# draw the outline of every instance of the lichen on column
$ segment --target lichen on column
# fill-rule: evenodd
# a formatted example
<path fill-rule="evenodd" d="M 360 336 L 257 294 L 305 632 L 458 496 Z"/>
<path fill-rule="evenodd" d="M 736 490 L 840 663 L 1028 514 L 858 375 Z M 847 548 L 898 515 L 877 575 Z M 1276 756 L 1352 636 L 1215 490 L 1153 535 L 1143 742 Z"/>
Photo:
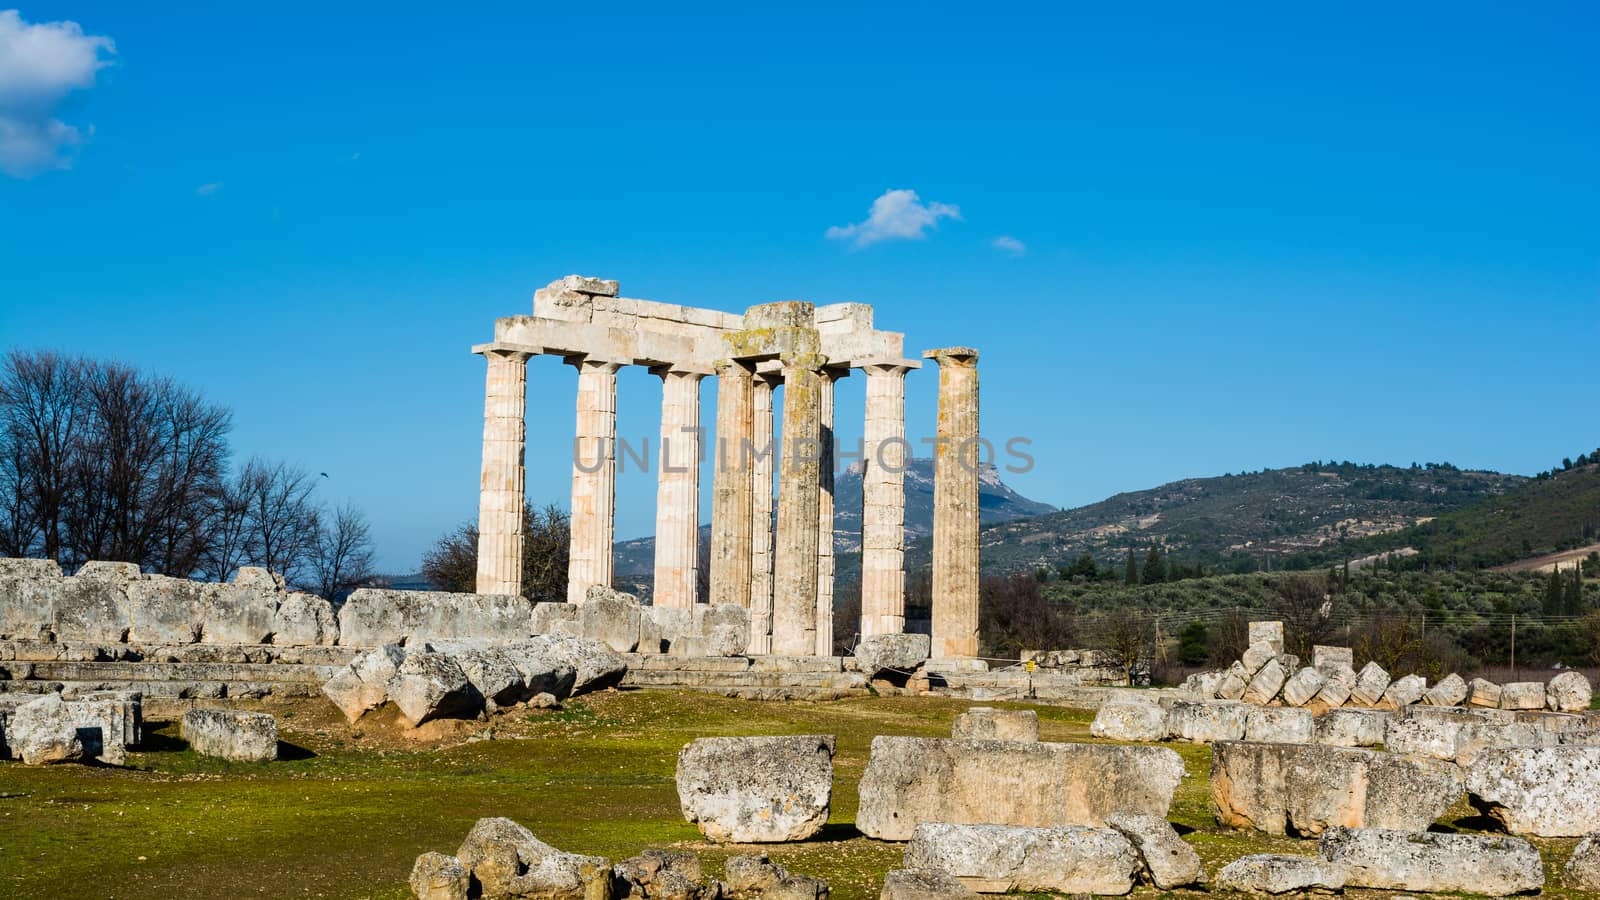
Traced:
<path fill-rule="evenodd" d="M 754 654 L 770 654 L 773 603 L 774 501 L 773 487 L 774 461 L 777 451 L 774 441 L 773 390 L 781 378 L 780 373 L 757 373 L 754 385 L 754 438 L 752 570 L 751 575 L 749 653 Z"/>
<path fill-rule="evenodd" d="M 715 439 L 710 578 L 710 604 L 734 604 L 746 607 L 750 605 L 753 498 L 753 464 L 751 458 L 753 419 L 753 369 L 745 363 L 733 360 L 719 360 L 715 366 L 718 382 L 717 418 Z"/>
<path fill-rule="evenodd" d="M 820 414 L 824 357 L 816 353 L 796 353 L 783 356 L 784 399 L 777 515 L 772 652 L 779 655 L 804 656 L 816 653 L 817 563 L 820 492 L 819 467 Z"/>

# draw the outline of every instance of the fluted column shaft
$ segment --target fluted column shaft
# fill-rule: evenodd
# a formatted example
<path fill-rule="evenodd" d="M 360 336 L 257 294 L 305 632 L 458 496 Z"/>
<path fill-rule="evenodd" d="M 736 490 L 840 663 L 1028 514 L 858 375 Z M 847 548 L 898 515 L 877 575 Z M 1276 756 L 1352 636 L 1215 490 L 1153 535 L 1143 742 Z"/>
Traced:
<path fill-rule="evenodd" d="M 818 413 L 820 446 L 818 452 L 819 496 L 818 555 L 816 634 L 816 655 L 832 656 L 834 641 L 834 578 L 835 572 L 834 539 L 835 504 L 834 500 L 835 458 L 834 410 L 835 388 L 837 380 L 850 374 L 848 369 L 825 369 L 820 377 Z"/>
<path fill-rule="evenodd" d="M 817 644 L 817 560 L 820 493 L 819 464 L 820 411 L 823 375 L 820 370 L 824 360 L 819 354 L 795 354 L 783 360 L 784 394 L 777 519 L 774 583 L 774 613 L 772 647 L 773 654 L 798 656 L 815 654 Z"/>
<path fill-rule="evenodd" d="M 753 372 L 747 365 L 733 361 L 721 361 L 717 364 L 718 390 L 715 467 L 714 471 L 710 587 L 709 603 L 750 606 L 753 497 L 752 433 L 753 429 Z"/>
<path fill-rule="evenodd" d="M 484 354 L 488 362 L 480 486 L 479 534 L 475 590 L 479 593 L 520 595 L 522 587 L 525 500 L 526 372 L 528 353 L 489 349 Z"/>
<path fill-rule="evenodd" d="M 773 518 L 774 497 L 773 492 L 774 459 L 777 451 L 774 441 L 773 391 L 781 376 L 763 373 L 756 376 L 753 395 L 753 427 L 755 454 L 753 467 L 752 562 L 750 608 L 750 637 L 748 652 L 752 654 L 766 654 L 771 652 L 771 637 L 773 598 L 773 553 L 774 549 Z"/>
<path fill-rule="evenodd" d="M 904 570 L 904 472 L 906 461 L 904 385 L 907 366 L 898 365 L 866 365 L 867 382 L 863 454 L 863 487 L 861 577 L 862 605 L 861 633 L 866 636 L 904 632 L 905 575 Z"/>
<path fill-rule="evenodd" d="M 573 362 L 579 373 L 571 503 L 568 587 L 568 602 L 582 602 L 591 585 L 611 586 L 613 571 L 615 484 L 616 376 L 620 364 L 580 358 Z"/>
<path fill-rule="evenodd" d="M 659 368 L 653 372 L 662 378 L 662 405 L 655 542 L 654 606 L 670 608 L 689 608 L 695 603 L 698 572 L 698 538 L 700 427 L 700 374 Z"/>
<path fill-rule="evenodd" d="M 979 594 L 979 412 L 977 351 L 970 348 L 949 348 L 924 353 L 939 364 L 938 415 L 935 456 L 935 501 L 933 541 L 932 626 L 932 655 L 936 657 L 975 657 L 978 652 Z"/>

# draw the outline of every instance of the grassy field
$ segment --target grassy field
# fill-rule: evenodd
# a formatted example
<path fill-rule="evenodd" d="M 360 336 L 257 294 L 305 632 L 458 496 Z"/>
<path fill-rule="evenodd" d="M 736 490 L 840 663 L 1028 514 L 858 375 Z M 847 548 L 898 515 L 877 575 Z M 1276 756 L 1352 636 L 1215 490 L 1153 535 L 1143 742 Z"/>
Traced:
<path fill-rule="evenodd" d="M 714 873 L 729 854 L 751 850 L 707 845 L 679 813 L 673 781 L 676 753 L 691 738 L 714 735 L 829 733 L 839 736 L 831 822 L 817 840 L 762 850 L 797 872 L 826 877 L 837 900 L 876 898 L 883 873 L 898 864 L 903 846 L 865 839 L 853 829 L 857 788 L 873 735 L 886 734 L 947 735 L 952 717 L 969 704 L 939 699 L 876 698 L 825 704 L 770 704 L 667 691 L 630 691 L 582 697 L 557 713 L 512 713 L 493 722 L 494 739 L 460 742 L 466 733 L 416 744 L 388 719 L 348 727 L 326 703 L 265 706 L 278 715 L 287 758 L 274 763 L 230 764 L 198 757 L 184 746 L 173 723 L 148 723 L 147 752 L 132 754 L 128 770 L 69 766 L 35 769 L 0 762 L 0 897 L 70 898 L 407 897 L 406 877 L 420 851 L 453 852 L 477 817 L 509 816 L 559 848 L 622 859 L 649 845 L 696 849 Z M 1315 852 L 1315 843 L 1219 829 L 1212 818 L 1206 775 L 1211 755 L 1205 746 L 1174 745 L 1189 769 L 1170 814 L 1212 871 L 1234 857 L 1254 852 Z M 1042 738 L 1089 741 L 1087 712 L 1040 708 Z M 1574 841 L 1540 841 L 1553 887 Z M 1470 815 L 1464 804 L 1445 821 Z"/>

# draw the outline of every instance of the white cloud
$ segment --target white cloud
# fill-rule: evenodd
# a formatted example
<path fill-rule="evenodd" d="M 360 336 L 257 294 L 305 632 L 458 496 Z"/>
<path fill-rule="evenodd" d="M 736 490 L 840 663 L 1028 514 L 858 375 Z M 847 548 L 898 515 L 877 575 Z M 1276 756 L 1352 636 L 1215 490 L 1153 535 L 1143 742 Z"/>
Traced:
<path fill-rule="evenodd" d="M 97 71 L 111 62 L 102 56 L 116 53 L 111 38 L 84 34 L 76 22 L 27 23 L 16 10 L 0 10 L 0 171 L 16 177 L 26 177 L 52 168 L 64 168 L 71 163 L 65 151 L 86 141 L 89 133 L 55 118 L 55 107 L 71 91 L 93 86 Z"/>
<path fill-rule="evenodd" d="M 200 196 L 207 197 L 211 196 L 218 192 L 224 185 L 219 182 L 214 183 L 208 183 L 200 185 L 196 190 L 196 194 Z"/>
<path fill-rule="evenodd" d="M 923 203 L 914 190 L 891 189 L 873 201 L 867 219 L 863 222 L 829 228 L 825 235 L 830 239 L 852 241 L 855 247 L 864 247 L 880 241 L 898 239 L 921 239 L 944 218 L 960 220 L 961 216 L 957 206 L 937 202 Z"/>
<path fill-rule="evenodd" d="M 1007 235 L 1003 235 L 993 239 L 990 243 L 992 247 L 1015 258 L 1019 258 L 1027 254 L 1027 247 L 1025 243 L 1014 237 Z"/>

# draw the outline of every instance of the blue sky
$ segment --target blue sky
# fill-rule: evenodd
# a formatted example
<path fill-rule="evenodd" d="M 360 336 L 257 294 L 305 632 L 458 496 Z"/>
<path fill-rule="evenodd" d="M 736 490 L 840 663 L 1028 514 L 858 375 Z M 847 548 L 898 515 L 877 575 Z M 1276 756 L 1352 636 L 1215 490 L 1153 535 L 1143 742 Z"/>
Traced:
<path fill-rule="evenodd" d="M 1590 4 L 1357 4 L 1291 10 L 1284 5 L 840 5 L 623 8 L 585 17 L 530 8 L 277 5 L 257 13 L 203 6 L 28 2 L 15 13 L 12 37 L 42 23 L 76 21 L 91 49 L 87 68 L 30 72 L 0 45 L 0 182 L 0 344 L 108 355 L 180 378 L 236 411 L 235 447 L 329 472 L 328 500 L 355 499 L 371 516 L 385 567 L 409 570 L 432 537 L 475 514 L 484 364 L 467 347 L 490 338 L 494 317 L 529 312 L 532 290 L 571 271 L 621 280 L 626 295 L 730 310 L 780 298 L 874 303 L 880 327 L 907 331 L 907 350 L 964 343 L 980 347 L 985 432 L 1031 437 L 1039 465 L 1013 483 L 1031 497 L 1069 506 L 1179 478 L 1329 459 L 1405 463 L 1432 459 L 1528 474 L 1600 443 L 1596 414 L 1600 263 L 1600 16 Z M 575 374 L 554 359 L 530 367 L 528 486 L 534 498 L 566 502 Z M 933 225 L 865 245 L 828 232 L 860 222 L 888 190 L 914 190 Z M 619 432 L 645 437 L 658 427 L 659 380 L 630 369 L 619 380 Z M 655 481 L 635 471 L 619 479 L 619 537 L 652 531 Z M 910 433 L 932 431 L 935 377 L 922 371 L 907 386 Z M 839 384 L 839 435 L 858 437 L 863 379 Z M 17 150 L 18 135 L 62 142 L 45 158 Z"/>

